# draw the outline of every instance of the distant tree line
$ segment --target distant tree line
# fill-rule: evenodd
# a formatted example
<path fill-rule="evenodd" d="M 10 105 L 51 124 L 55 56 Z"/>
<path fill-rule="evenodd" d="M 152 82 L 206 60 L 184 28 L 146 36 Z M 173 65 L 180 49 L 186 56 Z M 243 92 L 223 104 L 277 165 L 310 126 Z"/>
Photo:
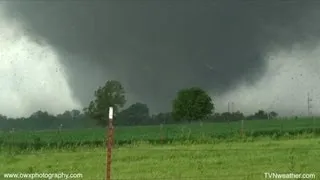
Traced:
<path fill-rule="evenodd" d="M 241 112 L 232 112 L 214 113 L 214 105 L 213 101 L 207 92 L 198 87 L 194 87 L 183 89 L 178 92 L 176 97 L 172 102 L 172 112 L 165 112 L 151 115 L 148 107 L 146 104 L 138 102 L 133 104 L 126 108 L 123 108 L 126 102 L 124 89 L 119 81 L 107 81 L 103 87 L 99 87 L 94 93 L 95 97 L 83 111 L 75 110 L 65 111 L 64 113 L 56 115 L 52 115 L 44 111 L 40 111 L 34 112 L 31 116 L 22 118 L 9 118 L 0 114 L 0 130 L 37 130 L 62 129 L 73 129 L 103 127 L 107 125 L 108 113 L 109 106 L 113 106 L 115 112 L 114 123 L 117 126 L 157 125 L 162 124 L 166 124 L 189 123 L 193 121 L 212 122 L 226 122 L 244 120 L 242 119 L 251 120 L 275 119 L 278 115 L 276 112 L 267 112 L 260 110 L 252 115 L 246 116 Z"/>
<path fill-rule="evenodd" d="M 74 110 L 70 111 L 66 111 L 63 113 L 55 116 L 48 113 L 44 111 L 38 111 L 34 113 L 29 117 L 25 118 L 9 118 L 0 114 L 0 130 L 4 130 L 6 131 L 14 129 L 17 130 L 39 130 L 60 129 L 58 128 L 67 129 L 96 128 L 101 126 L 96 124 L 94 120 L 78 110 Z M 154 114 L 150 115 L 147 108 L 143 108 L 141 106 L 148 107 L 144 104 L 140 103 L 136 103 L 127 108 L 123 110 L 115 117 L 114 124 L 120 126 L 128 126 L 149 125 L 172 124 L 182 123 L 186 123 L 189 121 L 176 121 L 172 116 L 172 112 Z M 244 119 L 249 120 L 262 120 L 273 119 L 277 117 L 275 112 L 269 113 L 269 118 L 267 112 L 260 110 L 254 114 L 249 116 L 245 116 L 239 111 L 230 113 L 232 112 L 215 113 L 202 121 L 205 122 L 224 122 L 239 121 Z M 135 111 L 135 108 L 142 108 L 141 111 Z"/>

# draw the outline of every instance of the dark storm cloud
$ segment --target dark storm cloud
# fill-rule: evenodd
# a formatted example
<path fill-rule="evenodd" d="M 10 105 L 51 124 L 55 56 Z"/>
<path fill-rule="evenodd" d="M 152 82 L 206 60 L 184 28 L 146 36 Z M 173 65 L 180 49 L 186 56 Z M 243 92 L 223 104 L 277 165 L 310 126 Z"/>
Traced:
<path fill-rule="evenodd" d="M 318 8 L 320 4 L 315 1 L 204 1 L 197 0 L 191 1 L 183 1 L 179 0 L 167 1 L 144 0 L 140 1 L 93 1 L 36 1 L 13 1 L 7 4 L 7 11 L 10 17 L 18 18 L 28 26 L 30 35 L 43 38 L 60 52 L 61 60 L 69 69 L 70 81 L 76 95 L 86 104 L 92 94 L 92 90 L 109 78 L 118 79 L 125 83 L 128 91 L 135 94 L 136 98 L 149 104 L 153 110 L 163 110 L 169 108 L 168 104 L 177 90 L 182 87 L 197 85 L 218 93 L 223 93 L 233 88 L 239 81 L 244 79 L 251 83 L 253 83 L 263 76 L 265 64 L 264 57 L 268 50 L 275 44 L 284 48 L 290 48 L 293 43 L 303 41 L 308 38 L 313 39 L 312 35 L 317 35 L 319 29 L 314 29 L 313 24 L 317 19 L 308 19 L 310 13 Z"/>

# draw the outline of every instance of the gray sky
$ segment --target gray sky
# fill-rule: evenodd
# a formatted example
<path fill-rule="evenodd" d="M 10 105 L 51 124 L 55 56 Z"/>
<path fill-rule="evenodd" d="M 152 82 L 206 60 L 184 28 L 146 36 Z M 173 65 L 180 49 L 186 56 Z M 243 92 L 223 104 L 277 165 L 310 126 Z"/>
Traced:
<path fill-rule="evenodd" d="M 30 39 L 27 41 L 35 44 L 40 48 L 48 46 L 47 50 L 54 54 L 54 66 L 64 69 L 64 73 L 56 73 L 58 77 L 49 77 L 42 79 L 51 85 L 59 79 L 66 85 L 52 85 L 50 89 L 64 89 L 67 105 L 60 108 L 51 106 L 48 101 L 39 100 L 38 106 L 29 105 L 27 109 L 33 109 L 44 103 L 43 107 L 55 112 L 63 108 L 75 107 L 85 105 L 92 99 L 93 91 L 107 80 L 112 79 L 121 80 L 128 92 L 129 103 L 140 101 L 147 103 L 153 112 L 170 110 L 170 103 L 178 89 L 190 86 L 200 86 L 209 91 L 217 102 L 218 110 L 226 110 L 226 102 L 231 99 L 235 102 L 237 108 L 247 112 L 256 111 L 258 107 L 265 108 L 275 107 L 286 113 L 293 111 L 300 112 L 305 111 L 306 92 L 317 88 L 319 73 L 309 70 L 319 65 L 316 56 L 300 54 L 310 54 L 309 51 L 316 51 L 319 39 L 320 25 L 318 21 L 320 4 L 315 1 L 247 1 L 234 0 L 214 1 L 195 0 L 183 1 L 178 0 L 164 1 L 155 0 L 151 1 L 102 1 L 98 0 L 66 1 L 11 1 L 3 4 L 3 27 L 15 21 L 20 27 L 13 27 Z M 307 88 L 299 86 L 294 90 L 292 86 L 300 83 L 295 74 L 305 73 L 300 77 L 309 78 Z M 39 65 L 39 56 L 33 52 L 33 59 L 28 58 L 30 69 Z M 49 69 L 49 60 L 43 58 L 43 62 Z M 45 68 L 40 69 L 37 76 L 46 72 Z M 287 96 L 288 88 L 293 91 L 293 95 Z M 10 73 L 17 66 L 11 65 Z M 297 59 L 296 56 L 302 56 L 305 60 Z M 300 100 L 294 100 L 294 96 L 299 96 Z M 269 83 L 266 88 L 260 85 Z M 271 91 L 271 87 L 279 91 Z M 307 79 L 300 80 L 306 83 Z"/>

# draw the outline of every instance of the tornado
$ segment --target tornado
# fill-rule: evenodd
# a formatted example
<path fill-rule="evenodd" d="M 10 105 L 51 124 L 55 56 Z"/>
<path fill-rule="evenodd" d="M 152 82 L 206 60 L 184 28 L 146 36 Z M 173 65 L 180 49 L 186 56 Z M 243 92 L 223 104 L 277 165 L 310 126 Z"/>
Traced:
<path fill-rule="evenodd" d="M 40 62 L 40 52 L 34 52 L 34 68 L 44 63 L 47 68 L 51 67 L 50 63 L 63 67 L 65 74 L 45 80 L 53 84 L 64 78 L 64 87 L 52 86 L 57 89 L 64 89 L 66 96 L 59 98 L 69 103 L 65 108 L 85 107 L 93 97 L 94 90 L 108 80 L 118 80 L 122 82 L 127 92 L 128 104 L 138 101 L 148 104 L 151 112 L 170 111 L 172 99 L 181 88 L 196 86 L 202 87 L 212 95 L 215 102 L 217 111 L 227 111 L 227 102 L 234 102 L 236 110 L 251 113 L 261 109 L 278 111 L 282 115 L 302 114 L 306 112 L 307 93 L 311 93 L 314 100 L 314 113 L 319 113 L 319 75 L 319 42 L 320 24 L 317 20 L 320 16 L 320 4 L 314 1 L 216 1 L 194 0 L 182 1 L 178 0 L 164 1 L 100 1 L 96 0 L 86 1 L 8 1 L 2 3 L 3 18 L 8 22 L 17 22 L 21 31 L 35 46 L 44 47 L 55 55 L 55 61 L 45 58 Z M 41 94 L 40 86 L 38 98 L 50 99 L 59 91 L 48 94 Z M 54 111 L 52 101 L 45 101 L 42 107 L 50 111 Z M 33 110 L 40 106 L 25 105 L 36 99 L 30 95 L 24 106 Z M 39 72 L 35 77 L 45 76 L 45 72 Z M 28 54 L 32 51 L 24 49 Z M 19 99 L 19 91 L 15 97 Z M 10 86 L 17 88 L 18 84 Z M 12 65 L 13 69 L 19 65 Z"/>

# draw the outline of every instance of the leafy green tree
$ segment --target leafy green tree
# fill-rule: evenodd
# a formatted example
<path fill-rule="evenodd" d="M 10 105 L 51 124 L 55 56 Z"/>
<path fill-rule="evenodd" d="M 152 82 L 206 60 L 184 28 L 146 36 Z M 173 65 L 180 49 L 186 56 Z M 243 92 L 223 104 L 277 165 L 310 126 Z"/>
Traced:
<path fill-rule="evenodd" d="M 39 110 L 31 114 L 28 121 L 30 120 L 35 124 L 31 126 L 34 126 L 38 128 L 43 128 L 47 127 L 52 128 L 52 126 L 54 123 L 56 119 L 57 118 L 53 115 L 48 113 L 49 112 Z M 28 126 L 32 124 L 27 125 Z"/>
<path fill-rule="evenodd" d="M 133 104 L 119 113 L 117 117 L 116 124 L 119 120 L 119 123 L 129 125 L 139 125 L 147 123 L 150 121 L 150 117 L 148 105 L 141 103 L 138 102 L 138 103 Z"/>
<path fill-rule="evenodd" d="M 72 111 L 71 109 L 71 113 L 70 111 L 72 118 L 76 118 L 80 116 L 81 112 L 79 110 L 73 109 Z"/>
<path fill-rule="evenodd" d="M 255 118 L 260 119 L 268 119 L 268 114 L 263 110 L 257 110 L 259 111 L 255 113 L 254 116 Z"/>
<path fill-rule="evenodd" d="M 175 123 L 174 118 L 173 120 L 172 114 L 171 112 L 167 112 L 165 113 L 159 113 L 154 115 L 153 114 L 151 118 L 153 123 L 156 124 L 171 124 Z"/>
<path fill-rule="evenodd" d="M 59 114 L 58 113 L 57 118 L 62 119 L 68 119 L 66 120 L 72 119 L 72 116 L 71 111 L 67 110 L 61 114 Z"/>
<path fill-rule="evenodd" d="M 0 114 L 0 120 L 7 120 L 7 117 L 4 115 Z"/>
<path fill-rule="evenodd" d="M 95 92 L 94 95 L 95 99 L 90 102 L 88 107 L 84 108 L 84 111 L 86 115 L 88 115 L 95 120 L 97 120 L 97 124 L 103 126 L 107 125 L 108 113 L 109 107 L 112 106 L 114 110 L 114 114 L 117 114 L 121 108 L 125 105 L 126 101 L 125 96 L 125 92 L 123 87 L 120 82 L 112 80 L 111 81 L 107 81 L 103 87 L 99 87 Z"/>
<path fill-rule="evenodd" d="M 272 119 L 277 118 L 278 117 L 278 113 L 277 113 L 273 111 L 272 110 L 269 114 L 269 118 Z"/>
<path fill-rule="evenodd" d="M 234 121 L 241 120 L 245 119 L 245 117 L 243 113 L 239 111 L 234 112 L 232 113 L 233 117 L 233 119 Z"/>
<path fill-rule="evenodd" d="M 222 116 L 223 120 L 228 121 L 230 121 L 232 116 L 233 115 L 229 112 L 223 112 L 221 115 L 221 118 Z"/>
<path fill-rule="evenodd" d="M 180 90 L 177 94 L 177 96 L 173 101 L 173 105 L 172 114 L 174 119 L 178 121 L 184 120 L 188 120 L 189 122 L 193 120 L 201 120 L 205 119 L 212 114 L 212 113 L 214 109 L 214 105 L 211 98 L 207 93 L 207 92 L 197 87 L 194 87 L 185 89 Z"/>

